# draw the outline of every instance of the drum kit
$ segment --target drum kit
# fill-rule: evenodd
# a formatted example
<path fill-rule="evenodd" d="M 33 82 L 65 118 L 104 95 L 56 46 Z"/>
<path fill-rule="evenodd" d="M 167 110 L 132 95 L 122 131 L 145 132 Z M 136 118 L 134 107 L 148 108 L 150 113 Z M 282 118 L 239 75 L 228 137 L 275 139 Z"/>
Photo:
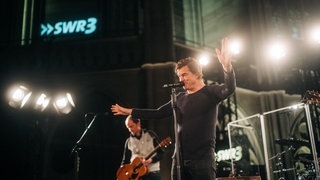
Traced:
<path fill-rule="evenodd" d="M 299 180 L 315 180 L 316 178 L 316 174 L 314 166 L 314 162 L 313 155 L 307 152 L 305 153 L 300 153 L 296 150 L 303 147 L 310 147 L 310 145 L 309 141 L 300 139 L 290 138 L 288 139 L 279 139 L 275 141 L 276 143 L 281 145 L 284 146 L 288 146 L 288 149 L 270 158 L 269 160 L 276 160 L 275 164 L 276 168 L 273 172 L 275 174 L 279 174 L 280 177 L 279 180 L 283 180 L 286 179 L 284 175 L 285 173 L 283 172 L 294 172 L 295 174 L 294 176 Z M 290 151 L 294 151 L 293 162 L 294 160 L 294 167 L 290 168 L 284 168 L 284 164 L 281 157 L 285 154 L 289 152 Z"/>

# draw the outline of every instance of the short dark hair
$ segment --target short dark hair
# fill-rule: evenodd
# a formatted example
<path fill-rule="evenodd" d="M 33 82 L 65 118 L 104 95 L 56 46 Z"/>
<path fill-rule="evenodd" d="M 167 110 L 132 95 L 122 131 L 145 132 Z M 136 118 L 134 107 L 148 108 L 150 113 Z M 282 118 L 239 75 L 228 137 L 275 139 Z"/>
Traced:
<path fill-rule="evenodd" d="M 176 72 L 180 69 L 185 66 L 189 66 L 188 67 L 193 74 L 199 74 L 201 79 L 203 77 L 202 68 L 201 66 L 195 58 L 192 57 L 188 57 L 183 59 L 178 60 L 178 62 L 176 64 Z"/>

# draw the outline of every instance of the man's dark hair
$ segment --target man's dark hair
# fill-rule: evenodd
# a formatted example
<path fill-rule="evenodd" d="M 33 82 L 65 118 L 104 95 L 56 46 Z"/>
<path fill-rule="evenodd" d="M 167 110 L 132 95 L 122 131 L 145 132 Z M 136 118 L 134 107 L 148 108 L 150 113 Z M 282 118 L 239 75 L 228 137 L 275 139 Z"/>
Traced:
<path fill-rule="evenodd" d="M 201 79 L 203 76 L 202 69 L 200 65 L 196 59 L 192 57 L 188 57 L 183 59 L 178 60 L 177 64 L 176 65 L 176 72 L 180 69 L 185 66 L 189 66 L 188 67 L 193 74 L 199 74 Z"/>

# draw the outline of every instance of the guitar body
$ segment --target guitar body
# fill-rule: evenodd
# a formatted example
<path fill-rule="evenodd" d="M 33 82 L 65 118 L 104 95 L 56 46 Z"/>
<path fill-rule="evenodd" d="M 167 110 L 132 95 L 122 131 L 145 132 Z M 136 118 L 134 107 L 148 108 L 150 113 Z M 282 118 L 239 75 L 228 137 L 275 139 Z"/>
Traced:
<path fill-rule="evenodd" d="M 139 180 L 148 173 L 148 169 L 146 166 L 142 165 L 142 162 L 140 158 L 138 157 L 137 157 L 130 163 L 132 164 L 126 164 L 120 167 L 117 171 L 117 180 Z"/>

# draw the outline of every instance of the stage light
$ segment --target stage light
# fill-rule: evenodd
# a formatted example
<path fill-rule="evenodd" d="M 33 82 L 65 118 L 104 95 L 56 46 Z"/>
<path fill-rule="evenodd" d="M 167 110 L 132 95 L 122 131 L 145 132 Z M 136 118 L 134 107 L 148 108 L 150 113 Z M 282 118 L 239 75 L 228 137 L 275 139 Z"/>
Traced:
<path fill-rule="evenodd" d="M 47 94 L 47 91 L 39 91 L 33 92 L 27 88 L 27 86 L 20 84 L 15 84 L 17 85 L 12 85 L 9 89 L 8 87 L 7 96 L 6 96 L 9 106 L 19 109 L 29 107 L 32 109 L 43 112 L 44 111 L 49 108 L 55 108 L 58 113 L 67 114 L 75 107 L 75 104 L 72 95 L 68 92 L 64 92 L 59 94 L 54 98 Z M 50 92 L 50 94 L 55 94 L 55 92 Z M 33 91 L 35 91 L 34 88 Z"/>
<path fill-rule="evenodd" d="M 35 103 L 34 109 L 35 108 L 37 110 L 44 111 L 48 105 L 50 101 L 50 100 L 49 96 L 48 98 L 46 94 L 42 93 L 37 99 Z"/>
<path fill-rule="evenodd" d="M 205 54 L 201 55 L 198 59 L 198 60 L 201 66 L 206 66 L 209 62 L 209 56 Z"/>
<path fill-rule="evenodd" d="M 9 92 L 9 105 L 14 108 L 23 108 L 29 99 L 32 94 L 32 92 L 27 88 L 24 86 L 20 85 L 17 87 L 12 88 Z"/>
<path fill-rule="evenodd" d="M 230 49 L 233 55 L 235 55 L 240 54 L 241 50 L 241 44 L 239 40 L 232 40 L 230 44 Z"/>
<path fill-rule="evenodd" d="M 66 94 L 58 96 L 55 100 L 53 104 L 58 113 L 60 113 L 67 114 L 71 112 L 71 111 L 75 106 L 73 99 L 70 93 L 66 93 Z"/>
<path fill-rule="evenodd" d="M 316 27 L 318 28 L 314 28 L 311 34 L 312 41 L 317 42 L 315 43 L 320 44 L 320 27 Z"/>
<path fill-rule="evenodd" d="M 280 42 L 275 42 L 275 43 L 271 45 L 270 52 L 269 52 L 273 59 L 278 60 L 286 56 L 286 48 L 284 44 Z"/>

